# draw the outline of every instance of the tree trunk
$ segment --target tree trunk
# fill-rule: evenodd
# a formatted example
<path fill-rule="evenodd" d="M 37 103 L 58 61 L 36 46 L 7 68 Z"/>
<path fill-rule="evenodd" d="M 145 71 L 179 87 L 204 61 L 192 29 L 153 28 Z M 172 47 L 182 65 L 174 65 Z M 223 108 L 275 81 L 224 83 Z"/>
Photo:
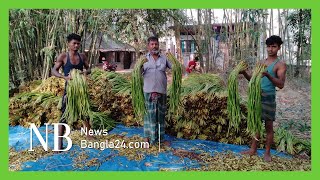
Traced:
<path fill-rule="evenodd" d="M 288 57 L 290 64 L 289 68 L 289 72 L 291 76 L 292 78 L 293 76 L 293 71 L 294 73 L 293 65 L 292 52 L 291 54 L 292 50 L 290 45 L 290 41 L 289 28 L 287 26 L 287 22 L 286 24 L 286 32 L 287 38 L 286 36 L 287 40 L 288 56 Z M 288 17 L 289 14 L 288 11 L 287 9 L 286 16 Z"/>
<path fill-rule="evenodd" d="M 298 24 L 300 25 L 299 28 L 298 32 L 299 36 L 298 44 L 297 45 L 297 54 L 296 67 L 294 77 L 296 77 L 301 73 L 300 70 L 301 53 L 302 51 L 302 41 L 301 43 L 302 39 L 301 40 L 302 36 L 302 31 L 301 24 L 303 20 L 302 19 L 302 9 L 299 9 L 299 17 Z"/>
<path fill-rule="evenodd" d="M 274 35 L 274 31 L 273 26 L 274 28 L 273 23 L 273 9 L 271 9 L 270 20 L 270 27 L 269 34 L 270 32 L 269 36 Z"/>
<path fill-rule="evenodd" d="M 176 48 L 175 50 L 176 52 L 177 58 L 183 65 L 184 63 L 184 61 L 182 55 L 181 44 L 180 29 L 181 29 L 180 26 L 179 21 L 178 23 L 175 19 L 174 21 L 174 32 L 176 44 Z"/>
<path fill-rule="evenodd" d="M 202 16 L 202 10 L 200 9 L 198 9 L 198 14 L 197 18 L 198 22 L 198 37 L 197 35 L 198 43 L 198 48 L 199 52 L 198 50 L 200 57 L 199 61 L 200 65 L 201 70 L 202 69 L 204 68 L 203 55 L 204 55 L 203 52 L 203 39 L 202 41 L 203 35 L 203 31 L 202 18 L 201 20 Z"/>

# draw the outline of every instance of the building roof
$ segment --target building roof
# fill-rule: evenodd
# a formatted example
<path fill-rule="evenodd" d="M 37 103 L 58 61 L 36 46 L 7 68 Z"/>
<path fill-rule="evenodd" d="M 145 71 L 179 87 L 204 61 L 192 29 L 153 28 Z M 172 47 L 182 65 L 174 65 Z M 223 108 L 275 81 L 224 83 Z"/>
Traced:
<path fill-rule="evenodd" d="M 106 34 L 99 33 L 95 44 L 96 49 L 98 49 L 103 52 L 114 51 L 125 51 L 134 52 L 135 50 L 132 46 L 127 44 L 113 39 L 109 36 Z M 85 51 L 87 51 L 89 50 L 92 39 L 92 33 L 90 34 L 88 33 L 85 38 Z M 101 39 L 101 44 L 100 42 Z"/>

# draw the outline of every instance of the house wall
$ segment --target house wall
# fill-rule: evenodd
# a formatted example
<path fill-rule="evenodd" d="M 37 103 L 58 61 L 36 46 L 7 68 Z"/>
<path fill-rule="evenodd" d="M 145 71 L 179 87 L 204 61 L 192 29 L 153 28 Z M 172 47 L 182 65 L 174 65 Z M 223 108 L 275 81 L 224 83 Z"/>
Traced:
<path fill-rule="evenodd" d="M 100 67 L 102 62 L 102 60 L 101 62 L 102 57 L 106 57 L 107 60 L 111 63 L 113 63 L 117 65 L 117 70 L 121 70 L 133 68 L 134 67 L 135 59 L 135 52 L 121 51 L 110 51 L 106 52 L 100 52 L 99 60 L 100 62 L 94 66 Z"/>
<path fill-rule="evenodd" d="M 212 50 L 213 51 L 209 52 L 210 58 L 211 59 L 215 61 L 216 68 L 222 70 L 226 70 L 226 69 L 229 65 L 229 61 L 230 61 L 228 45 L 224 42 L 220 41 L 219 36 L 218 38 L 214 37 L 212 37 L 211 42 L 212 42 L 210 45 Z M 194 42 L 194 48 L 190 48 L 187 50 L 182 51 L 183 62 L 185 67 L 187 67 L 188 63 L 192 58 L 195 54 L 194 49 L 195 51 L 196 46 Z M 167 40 L 167 49 L 170 49 L 171 52 L 175 54 L 176 48 L 175 50 L 176 45 L 175 38 L 174 36 L 165 38 L 163 38 Z M 260 53 L 260 57 L 262 58 L 263 51 L 267 51 L 263 48 L 263 43 L 265 43 L 265 40 L 261 34 L 260 41 L 260 48 L 257 53 Z M 181 35 L 181 42 L 185 41 L 193 41 L 193 37 L 190 35 Z M 181 49 L 185 48 L 186 44 L 185 42 L 181 45 Z M 206 61 L 207 54 L 203 54 L 203 60 Z M 251 58 L 251 60 L 248 56 L 249 61 L 255 60 L 255 58 Z"/>
<path fill-rule="evenodd" d="M 135 59 L 135 52 L 119 51 L 113 53 L 115 53 L 115 58 L 114 63 L 117 64 L 117 70 L 119 70 L 130 69 L 132 66 L 132 62 L 136 62 L 131 60 L 134 59 Z"/>

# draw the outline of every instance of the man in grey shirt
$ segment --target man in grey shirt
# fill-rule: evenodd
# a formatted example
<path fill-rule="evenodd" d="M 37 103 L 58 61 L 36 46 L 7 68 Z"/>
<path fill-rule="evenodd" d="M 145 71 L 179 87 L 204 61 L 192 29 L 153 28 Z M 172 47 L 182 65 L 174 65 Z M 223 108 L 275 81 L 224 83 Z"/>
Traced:
<path fill-rule="evenodd" d="M 143 65 L 142 71 L 144 82 L 144 86 L 143 88 L 146 108 L 147 112 L 144 116 L 144 136 L 146 141 L 153 145 L 158 141 L 158 133 L 160 133 L 160 139 L 165 145 L 169 145 L 169 141 L 164 141 L 165 127 L 165 117 L 167 106 L 167 94 L 166 96 L 167 88 L 167 82 L 166 69 L 172 67 L 171 63 L 167 59 L 165 55 L 160 54 L 159 49 L 159 42 L 157 37 L 148 37 L 148 48 L 149 52 L 147 53 L 146 57 L 148 61 Z M 158 125 L 160 123 L 160 129 L 159 129 Z"/>

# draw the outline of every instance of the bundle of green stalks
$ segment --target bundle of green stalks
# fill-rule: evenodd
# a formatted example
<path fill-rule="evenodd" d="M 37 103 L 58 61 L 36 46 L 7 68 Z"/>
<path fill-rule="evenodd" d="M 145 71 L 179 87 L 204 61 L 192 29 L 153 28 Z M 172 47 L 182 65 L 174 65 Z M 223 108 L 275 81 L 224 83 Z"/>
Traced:
<path fill-rule="evenodd" d="M 96 68 L 92 70 L 91 79 L 96 83 L 100 81 L 104 81 L 104 83 L 109 83 L 112 85 L 111 88 L 113 93 L 119 95 L 130 95 L 131 93 L 131 80 L 130 76 L 129 78 L 125 75 L 118 73 L 114 72 L 110 72 L 104 71 Z"/>
<path fill-rule="evenodd" d="M 275 132 L 275 142 L 277 146 L 277 149 L 278 151 L 287 152 L 291 154 L 294 154 L 295 152 L 294 145 L 296 141 L 296 139 L 292 134 L 292 133 L 288 131 L 283 128 L 277 128 Z"/>
<path fill-rule="evenodd" d="M 91 71 L 90 77 L 94 82 L 100 79 L 100 76 L 104 74 L 106 72 L 101 69 L 97 68 L 93 68 Z"/>
<path fill-rule="evenodd" d="M 126 95 L 130 95 L 131 93 L 131 80 L 127 79 L 124 75 L 114 72 L 106 72 L 106 76 L 108 80 L 112 85 L 112 92 L 116 94 L 117 95 L 121 95 L 125 96 Z"/>
<path fill-rule="evenodd" d="M 190 94 L 195 94 L 200 92 L 207 93 L 214 93 L 221 92 L 225 90 L 225 86 L 224 83 L 222 79 L 219 75 L 215 74 L 191 74 L 187 77 L 189 78 L 184 79 L 182 83 L 181 96 L 186 96 Z M 171 87 L 170 90 L 168 91 L 171 91 Z"/>
<path fill-rule="evenodd" d="M 170 113 L 175 114 L 179 105 L 181 92 L 182 76 L 182 66 L 180 62 L 170 53 L 168 53 L 167 56 L 172 65 L 172 82 L 171 89 L 169 92 L 169 115 L 170 117 Z"/>
<path fill-rule="evenodd" d="M 239 72 L 246 70 L 248 67 L 248 66 L 244 61 L 240 61 L 240 62 L 234 69 L 230 74 L 228 80 L 228 95 L 227 106 L 229 121 L 230 119 L 229 126 L 229 130 L 232 126 L 237 132 L 239 129 L 239 125 L 241 121 L 240 101 L 238 87 L 238 78 Z"/>
<path fill-rule="evenodd" d="M 98 112 L 90 111 L 90 117 L 92 117 L 91 125 L 93 129 L 103 129 L 110 130 L 115 127 L 115 121 L 111 118 L 109 117 L 109 113 L 103 112 Z"/>
<path fill-rule="evenodd" d="M 132 88 L 131 86 L 132 94 L 132 105 L 134 110 L 134 114 L 141 119 L 146 112 L 145 102 L 144 101 L 143 86 L 142 67 L 145 62 L 147 62 L 147 60 L 145 57 L 141 57 L 136 63 L 133 70 L 132 75 Z"/>
<path fill-rule="evenodd" d="M 293 155 L 298 154 L 305 152 L 306 154 L 311 155 L 311 145 L 310 141 L 303 139 L 301 139 L 295 136 L 289 131 L 281 127 L 275 129 L 275 135 L 274 133 L 275 140 L 275 144 L 278 151 L 286 152 Z"/>
<path fill-rule="evenodd" d="M 262 125 L 261 116 L 262 112 L 261 97 L 261 82 L 262 72 L 265 71 L 266 66 L 264 64 L 258 63 L 254 69 L 252 76 L 249 83 L 248 98 L 248 104 L 247 125 L 247 130 L 250 135 L 254 136 L 257 134 L 262 134 Z"/>
<path fill-rule="evenodd" d="M 62 114 L 62 118 L 65 118 L 69 125 L 71 125 L 78 120 L 83 120 L 86 118 L 90 117 L 90 106 L 89 99 L 88 86 L 86 80 L 84 76 L 80 74 L 79 70 L 72 69 L 70 73 L 72 79 L 68 81 L 67 90 L 67 96 L 66 109 L 63 115 Z"/>

